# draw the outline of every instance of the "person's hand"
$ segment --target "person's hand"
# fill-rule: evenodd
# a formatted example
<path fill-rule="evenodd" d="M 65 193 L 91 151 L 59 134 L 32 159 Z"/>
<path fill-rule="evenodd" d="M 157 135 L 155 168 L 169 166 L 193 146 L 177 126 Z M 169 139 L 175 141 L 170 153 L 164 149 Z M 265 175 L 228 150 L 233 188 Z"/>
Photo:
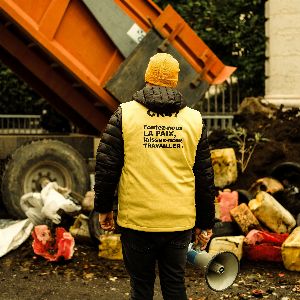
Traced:
<path fill-rule="evenodd" d="M 200 249 L 200 250 L 204 250 L 206 247 L 212 235 L 213 234 L 212 229 L 201 230 L 200 228 L 195 228 L 195 240 L 194 245 L 198 245 L 199 243 Z"/>
<path fill-rule="evenodd" d="M 100 213 L 99 216 L 99 220 L 100 226 L 103 230 L 110 231 L 114 230 L 115 228 L 114 224 L 113 211 L 106 213 Z"/>

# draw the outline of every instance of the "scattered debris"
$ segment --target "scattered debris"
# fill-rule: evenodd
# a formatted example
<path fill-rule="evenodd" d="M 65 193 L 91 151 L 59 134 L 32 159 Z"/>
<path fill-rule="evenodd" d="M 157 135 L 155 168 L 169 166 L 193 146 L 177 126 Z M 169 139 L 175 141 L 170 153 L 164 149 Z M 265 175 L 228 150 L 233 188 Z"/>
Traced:
<path fill-rule="evenodd" d="M 237 206 L 238 204 L 238 195 L 237 191 L 232 191 L 229 189 L 224 189 L 223 191 L 219 191 L 219 195 L 216 198 L 216 204 L 215 202 L 216 210 L 216 218 L 221 220 L 223 222 L 231 222 L 232 220 L 230 213 L 230 210 Z"/>
<path fill-rule="evenodd" d="M 255 289 L 253 290 L 252 291 L 252 295 L 257 298 L 263 298 L 263 296 L 265 293 L 265 291 L 259 289 Z"/>
<path fill-rule="evenodd" d="M 286 269 L 293 271 L 300 271 L 300 227 L 296 227 L 289 236 L 284 242 L 282 246 L 282 256 L 284 265 Z"/>
<path fill-rule="evenodd" d="M 239 260 L 241 260 L 243 255 L 243 248 L 244 236 L 229 236 L 225 237 L 217 237 L 212 239 L 209 246 L 209 254 L 210 254 L 214 255 L 223 251 L 227 251 L 231 252 L 235 254 Z"/>
<path fill-rule="evenodd" d="M 211 150 L 211 158 L 215 176 L 214 178 L 216 187 L 222 188 L 229 185 L 230 184 L 234 183 L 237 179 L 238 174 L 237 167 L 237 163 L 234 149 L 232 148 L 224 148 L 222 149 L 215 149 Z"/>
<path fill-rule="evenodd" d="M 25 241 L 27 240 L 30 235 L 33 228 L 33 225 L 29 219 L 20 220 L 0 219 L 0 257 L 17 248 Z"/>
<path fill-rule="evenodd" d="M 244 254 L 247 259 L 254 261 L 263 261 L 278 262 L 282 262 L 281 247 L 282 243 L 286 240 L 289 234 L 288 233 L 284 234 L 270 233 L 270 232 L 255 230 L 251 230 L 247 235 L 244 241 Z"/>
<path fill-rule="evenodd" d="M 295 285 L 293 289 L 291 290 L 294 292 L 300 293 L 300 285 Z"/>
<path fill-rule="evenodd" d="M 47 225 L 36 225 L 32 233 L 32 236 L 34 240 L 32 244 L 33 249 L 35 254 L 41 256 L 50 261 L 57 261 L 61 259 L 65 259 L 66 260 L 71 259 L 74 253 L 74 248 L 75 244 L 74 239 L 71 234 L 61 227 L 57 227 L 55 230 L 55 236 L 53 238 L 50 230 Z"/>
<path fill-rule="evenodd" d="M 255 197 L 258 192 L 263 191 L 267 192 L 268 193 L 273 194 L 279 191 L 283 191 L 284 190 L 284 186 L 277 180 L 273 178 L 267 177 L 266 177 L 258 179 L 254 184 L 253 183 L 249 189 L 249 192 Z"/>
<path fill-rule="evenodd" d="M 250 209 L 259 221 L 260 221 L 271 230 L 278 233 L 288 233 L 296 226 L 296 222 L 294 218 L 289 211 L 288 211 L 271 195 L 266 192 L 262 191 L 257 194 L 255 199 L 251 200 L 248 205 Z"/>
<path fill-rule="evenodd" d="M 290 146 L 289 142 L 293 141 L 300 142 L 300 126 L 295 126 L 295 116 L 291 116 L 290 127 L 296 135 L 292 137 L 289 130 L 285 129 L 278 133 L 280 121 L 274 112 L 273 118 L 269 119 L 263 124 L 264 136 L 272 139 L 272 143 L 258 144 L 243 175 L 238 177 L 235 181 L 230 181 L 220 188 L 226 188 L 220 193 L 238 193 L 238 206 L 229 204 L 228 200 L 216 201 L 225 205 L 222 209 L 222 213 L 216 216 L 218 220 L 217 225 L 221 228 L 230 228 L 230 234 L 221 239 L 214 237 L 209 246 L 216 251 L 231 251 L 241 256 L 244 269 L 239 281 L 235 283 L 227 294 L 222 295 L 222 299 L 232 298 L 237 299 L 261 298 L 292 299 L 299 297 L 300 289 L 300 281 L 296 281 L 294 272 L 282 272 L 283 264 L 276 264 L 277 260 L 272 264 L 267 262 L 273 255 L 263 250 L 257 251 L 266 256 L 261 260 L 261 265 L 254 262 L 246 263 L 250 257 L 245 249 L 251 246 L 258 247 L 264 243 L 266 247 L 272 247 L 276 245 L 277 257 L 281 255 L 285 262 L 286 269 L 299 268 L 299 229 L 295 227 L 295 223 L 285 225 L 290 234 L 283 244 L 276 243 L 276 237 L 288 236 L 288 233 L 276 235 L 276 231 L 283 231 L 269 224 L 265 217 L 255 215 L 250 196 L 246 195 L 247 201 L 243 204 L 237 188 L 242 188 L 254 197 L 260 193 L 270 195 L 296 218 L 300 213 L 299 209 L 300 197 L 298 181 L 299 175 L 294 182 L 283 170 L 277 167 L 277 180 L 276 184 L 268 173 L 277 163 L 272 159 L 286 160 L 293 157 L 300 162 L 300 158 L 294 153 L 300 153 L 297 144 Z M 25 265 L 22 260 L 18 261 L 20 266 L 11 274 L 10 278 L 16 278 L 20 269 L 25 279 L 30 274 L 36 272 L 43 280 L 52 274 L 63 276 L 64 280 L 82 279 L 87 283 L 102 277 L 104 272 L 109 275 L 106 279 L 110 285 L 119 284 L 124 277 L 128 281 L 122 264 L 114 264 L 115 259 L 121 259 L 119 238 L 115 239 L 112 235 L 107 235 L 97 230 L 96 239 L 101 239 L 98 256 L 92 263 L 87 263 L 90 255 L 90 250 L 80 248 L 75 253 L 76 260 L 72 264 L 72 270 L 67 265 L 43 264 L 43 259 L 38 256 L 32 257 L 32 252 L 23 249 L 21 253 L 30 263 Z M 94 214 L 94 218 L 78 215 L 70 232 L 78 241 L 83 237 L 88 238 L 85 221 L 93 220 L 97 226 L 98 216 Z M 198 295 L 195 291 L 192 299 L 216 299 L 200 295 L 206 292 L 202 279 L 195 282 L 198 275 L 188 269 L 188 282 L 193 288 L 197 285 Z M 45 248 L 51 236 L 45 232 L 40 239 L 41 253 L 49 253 L 45 256 L 54 255 L 58 251 L 56 238 L 52 238 L 50 254 Z M 40 195 L 30 194 L 26 200 L 28 209 L 38 207 L 40 212 L 43 206 Z M 92 190 L 85 195 L 86 204 L 82 205 L 84 211 L 90 211 L 94 196 Z M 15 268 L 15 263 L 3 258 L 0 271 Z M 279 206 L 272 201 L 270 205 L 262 209 L 269 214 Z M 259 125 L 254 114 L 255 126 L 247 128 L 249 134 L 259 130 Z M 279 213 L 270 220 L 281 224 L 283 217 Z M 64 242 L 63 249 L 68 249 L 71 239 Z M 47 219 L 58 220 L 53 212 Z M 39 219 L 39 214 L 34 215 L 38 223 L 45 222 Z M 117 288 L 108 286 L 107 289 L 116 292 Z M 257 235 L 258 231 L 260 237 L 256 236 L 256 240 L 249 234 Z M 234 238 L 240 238 L 239 242 L 234 242 Z M 238 223 L 239 229 L 232 230 Z M 228 206 L 230 213 L 230 220 L 228 216 Z M 7 279 L 1 277 L 1 282 Z M 277 140 L 273 144 L 274 136 Z M 256 228 L 256 234 L 252 230 Z M 246 236 L 245 240 L 241 233 Z M 227 170 L 224 174 L 220 171 L 225 177 Z M 79 214 L 79 210 L 74 213 Z M 227 186 L 231 191 L 227 190 Z"/>
<path fill-rule="evenodd" d="M 85 195 L 85 196 L 82 202 L 81 201 L 82 210 L 85 211 L 89 212 L 93 210 L 94 208 L 94 204 L 95 192 L 93 191 L 88 191 Z"/>
<path fill-rule="evenodd" d="M 262 229 L 260 224 L 256 217 L 254 215 L 249 208 L 245 203 L 242 203 L 235 208 L 230 211 L 231 215 L 234 220 L 238 225 L 243 233 L 243 234 L 247 235 L 249 231 L 253 229 L 258 229 L 258 230 Z"/>
<path fill-rule="evenodd" d="M 73 237 L 77 240 L 81 242 L 87 242 L 91 241 L 91 238 L 88 225 L 88 220 L 89 220 L 88 216 L 87 216 L 83 214 L 79 214 L 76 218 L 74 223 L 70 228 L 69 230 Z"/>
<path fill-rule="evenodd" d="M 61 187 L 55 182 L 51 182 L 47 179 L 44 184 L 42 182 L 41 199 L 42 197 L 43 207 L 41 213 L 47 218 L 51 220 L 53 223 L 58 224 L 61 222 L 61 216 L 57 213 L 60 209 L 67 213 L 77 212 L 81 210 L 81 206 L 77 205 L 72 201 L 64 196 L 64 192 L 66 196 L 70 192 L 66 189 Z"/>
<path fill-rule="evenodd" d="M 99 255 L 99 257 L 115 260 L 122 260 L 123 258 L 122 251 L 122 247 L 120 238 L 120 234 L 115 234 L 111 233 L 113 234 L 104 234 L 100 236 Z"/>
<path fill-rule="evenodd" d="M 0 257 L 6 254 L 10 251 L 20 246 L 30 235 L 34 225 L 42 225 L 48 223 L 61 224 L 63 213 L 71 214 L 75 212 L 76 214 L 81 210 L 81 206 L 77 205 L 72 200 L 68 198 L 71 191 L 68 189 L 60 186 L 55 182 L 51 182 L 47 179 L 44 179 L 42 183 L 42 189 L 40 193 L 26 193 L 21 197 L 20 202 L 21 207 L 28 219 L 16 221 L 12 220 L 2 220 L 0 226 L 1 239 L 0 240 Z"/>

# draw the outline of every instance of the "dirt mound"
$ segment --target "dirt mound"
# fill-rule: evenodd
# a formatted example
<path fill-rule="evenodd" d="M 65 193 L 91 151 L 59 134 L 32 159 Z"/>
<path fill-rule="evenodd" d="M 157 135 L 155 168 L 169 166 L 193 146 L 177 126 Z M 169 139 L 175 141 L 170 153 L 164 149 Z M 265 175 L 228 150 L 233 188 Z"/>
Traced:
<path fill-rule="evenodd" d="M 248 101 L 250 108 L 247 106 L 240 110 L 234 118 L 234 125 L 233 132 L 241 128 L 246 129 L 246 144 L 253 145 L 253 140 L 255 139 L 255 135 L 259 134 L 263 139 L 257 144 L 246 169 L 243 174 L 239 169 L 239 176 L 237 182 L 230 188 L 237 189 L 247 189 L 259 178 L 266 176 L 270 176 L 272 169 L 280 163 L 285 162 L 295 162 L 300 163 L 300 109 L 296 108 L 286 108 L 282 106 L 275 109 L 273 105 L 262 104 L 264 109 L 258 109 L 260 100 L 252 100 L 256 102 L 254 106 Z M 220 148 L 233 147 L 236 151 L 237 158 L 240 159 L 240 147 L 231 137 L 233 131 L 225 130 L 216 130 L 210 134 L 209 139 L 212 149 Z"/>

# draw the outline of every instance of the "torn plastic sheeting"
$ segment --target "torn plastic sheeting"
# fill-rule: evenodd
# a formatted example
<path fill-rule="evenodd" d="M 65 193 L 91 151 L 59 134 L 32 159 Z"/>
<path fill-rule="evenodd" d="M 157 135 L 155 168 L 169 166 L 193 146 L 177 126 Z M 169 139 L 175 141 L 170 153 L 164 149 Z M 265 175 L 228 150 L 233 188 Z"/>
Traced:
<path fill-rule="evenodd" d="M 45 220 L 45 216 L 41 213 L 43 205 L 41 195 L 42 194 L 38 193 L 31 192 L 23 195 L 22 196 L 20 200 L 20 205 L 25 214 L 31 221 L 34 225 L 43 224 Z"/>
<path fill-rule="evenodd" d="M 232 191 L 229 189 L 224 189 L 223 191 L 219 191 L 219 195 L 217 197 L 216 202 L 217 200 L 216 207 L 216 211 L 219 211 L 219 219 L 223 222 L 228 222 L 232 221 L 231 215 L 230 214 L 230 210 L 238 206 L 238 192 L 236 191 Z"/>
<path fill-rule="evenodd" d="M 1 257 L 10 251 L 16 249 L 24 242 L 25 242 L 30 235 L 34 225 L 43 224 L 48 217 L 52 222 L 57 224 L 61 222 L 61 217 L 58 213 L 58 210 L 61 209 L 68 213 L 80 211 L 81 206 L 77 205 L 69 199 L 66 199 L 63 193 L 68 189 L 60 187 L 56 182 L 48 182 L 42 190 L 41 193 L 28 193 L 23 195 L 20 200 L 21 207 L 28 218 L 28 219 L 16 221 L 8 219 L 6 220 L 0 220 L 0 257 Z M 66 234 L 63 239 L 61 236 L 61 248 L 65 245 L 67 250 L 71 247 L 66 245 L 74 238 L 67 235 Z M 66 255 L 64 251 L 62 255 Z"/>
<path fill-rule="evenodd" d="M 282 243 L 286 240 L 289 235 L 288 233 L 281 234 L 268 232 L 264 231 L 257 230 L 253 229 L 247 235 L 245 239 L 245 243 L 249 245 L 253 245 L 261 243 L 267 243 L 277 245 L 282 245 Z"/>
<path fill-rule="evenodd" d="M 81 210 L 81 206 L 77 205 L 72 201 L 64 196 L 60 191 L 63 191 L 67 189 L 61 187 L 55 182 L 49 182 L 41 191 L 41 196 L 43 203 L 42 214 L 46 217 L 50 219 L 53 223 L 58 224 L 61 222 L 61 216 L 57 213 L 59 209 L 61 209 L 68 213 L 79 211 Z"/>
<path fill-rule="evenodd" d="M 254 261 L 263 261 L 278 262 L 282 262 L 281 244 L 288 238 L 289 234 L 287 233 L 280 234 L 256 230 L 251 230 L 246 237 L 244 241 L 244 256 L 248 259 Z"/>
<path fill-rule="evenodd" d="M 62 193 L 66 191 L 66 188 L 62 188 L 55 182 L 48 182 L 43 188 L 40 193 L 28 193 L 23 195 L 20 200 L 20 205 L 27 217 L 31 220 L 34 225 L 39 225 L 44 224 L 47 219 L 51 220 L 53 223 L 58 224 L 61 222 L 61 216 L 57 213 L 61 209 L 67 213 L 77 212 L 81 210 L 81 206 L 77 205 L 71 200 L 66 198 Z"/>
<path fill-rule="evenodd" d="M 34 225 L 32 223 L 29 219 L 19 220 L 11 220 L 9 219 L 5 220 L 1 219 L 0 222 L 0 257 L 17 248 L 24 242 L 27 240 L 30 235 Z"/>
<path fill-rule="evenodd" d="M 245 245 L 243 251 L 244 249 L 244 255 L 248 260 L 253 261 L 261 261 L 278 262 L 282 262 L 281 247 L 281 246 L 276 245 L 264 244 L 261 244 L 257 245 Z"/>
<path fill-rule="evenodd" d="M 57 227 L 55 233 L 55 237 L 52 237 L 50 230 L 47 225 L 39 225 L 34 227 L 32 234 L 34 240 L 32 244 L 33 249 L 35 254 L 41 256 L 50 261 L 57 261 L 63 258 L 63 259 L 67 260 L 72 258 L 74 251 L 75 242 L 73 236 L 62 227 Z"/>

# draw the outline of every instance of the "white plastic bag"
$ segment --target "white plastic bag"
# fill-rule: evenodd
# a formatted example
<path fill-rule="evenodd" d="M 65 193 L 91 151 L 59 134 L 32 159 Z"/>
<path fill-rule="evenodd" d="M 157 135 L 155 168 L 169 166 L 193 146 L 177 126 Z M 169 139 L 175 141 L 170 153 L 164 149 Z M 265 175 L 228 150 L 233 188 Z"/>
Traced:
<path fill-rule="evenodd" d="M 53 223 L 58 224 L 61 222 L 61 216 L 57 213 L 59 209 L 63 210 L 67 213 L 76 212 L 81 210 L 81 206 L 77 205 L 72 201 L 70 199 L 66 199 L 62 194 L 58 192 L 59 188 L 58 184 L 55 182 L 50 182 L 42 189 L 41 194 L 42 201 L 43 203 L 42 214 L 53 222 Z"/>
<path fill-rule="evenodd" d="M 25 219 L 23 220 L 0 220 L 1 222 L 0 233 L 0 257 L 1 257 L 8 253 L 8 252 L 17 248 L 26 240 L 27 240 L 30 235 L 34 225 L 33 224 L 29 219 Z"/>
<path fill-rule="evenodd" d="M 39 225 L 44 224 L 47 219 L 51 220 L 53 223 L 58 224 L 61 222 L 61 216 L 57 213 L 61 209 L 68 213 L 77 212 L 81 210 L 81 206 L 77 205 L 71 200 L 66 198 L 63 194 L 59 192 L 60 189 L 63 190 L 56 182 L 48 182 L 43 188 L 40 193 L 30 193 L 24 194 L 21 198 L 20 203 L 23 210 L 27 217 L 31 220 L 34 225 Z"/>

